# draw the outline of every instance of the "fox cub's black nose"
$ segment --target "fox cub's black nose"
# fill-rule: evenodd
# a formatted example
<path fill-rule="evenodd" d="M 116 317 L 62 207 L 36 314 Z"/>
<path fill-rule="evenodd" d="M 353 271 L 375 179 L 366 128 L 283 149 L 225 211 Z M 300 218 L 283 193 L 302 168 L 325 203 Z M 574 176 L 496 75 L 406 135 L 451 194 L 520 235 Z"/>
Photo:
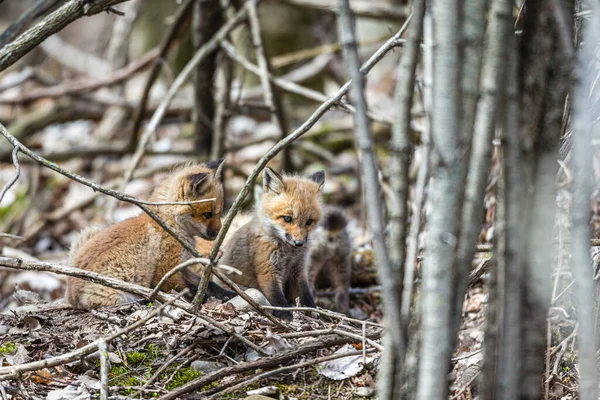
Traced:
<path fill-rule="evenodd" d="M 216 238 L 219 232 L 219 230 L 215 229 L 209 229 L 208 228 L 207 233 L 210 238 Z"/>
<path fill-rule="evenodd" d="M 304 241 L 301 241 L 295 240 L 294 243 L 296 247 L 300 247 L 304 246 Z"/>

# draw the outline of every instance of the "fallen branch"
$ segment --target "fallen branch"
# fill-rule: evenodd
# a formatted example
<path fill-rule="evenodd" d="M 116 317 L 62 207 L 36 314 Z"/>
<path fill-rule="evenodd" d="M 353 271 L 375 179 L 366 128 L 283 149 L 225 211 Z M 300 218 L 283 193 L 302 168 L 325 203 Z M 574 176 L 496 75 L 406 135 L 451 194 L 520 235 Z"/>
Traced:
<path fill-rule="evenodd" d="M 362 355 L 362 351 L 356 351 L 339 354 L 334 354 L 327 356 L 319 357 L 306 361 L 257 374 L 249 378 L 242 378 L 232 385 L 231 383 L 220 385 L 203 393 L 209 395 L 206 399 L 216 399 L 218 394 L 220 399 L 223 394 L 234 392 L 233 391 L 238 390 L 250 384 L 279 373 L 302 368 L 324 362 L 345 357 L 356 356 Z M 372 348 L 366 351 L 372 353 Z"/>
<path fill-rule="evenodd" d="M 75 20 L 85 16 L 90 16 L 108 10 L 113 6 L 128 0 L 95 0 L 92 2 L 86 2 L 79 0 L 71 0 L 65 4 L 28 30 L 14 41 L 0 49 L 0 71 L 4 70 L 17 61 L 51 35 L 61 30 Z"/>
<path fill-rule="evenodd" d="M 61 275 L 71 276 L 119 290 L 125 291 L 149 300 L 152 293 L 151 289 L 93 272 L 76 268 L 55 264 L 4 257 L 0 257 L 0 266 L 14 269 L 32 271 L 50 272 Z M 241 342 L 260 353 L 263 353 L 262 349 L 244 337 L 239 334 L 232 328 L 224 324 L 201 312 L 192 312 L 192 308 L 189 303 L 179 300 L 170 295 L 161 292 L 156 295 L 156 299 L 163 302 L 169 303 L 191 314 L 195 315 L 208 324 L 214 326 L 239 340 Z"/>
<path fill-rule="evenodd" d="M 272 356 L 259 359 L 255 361 L 242 363 L 231 367 L 224 368 L 190 382 L 180 387 L 161 397 L 159 400 L 170 400 L 178 398 L 184 394 L 201 388 L 211 383 L 231 375 L 242 373 L 248 371 L 254 371 L 278 365 L 303 355 L 314 352 L 321 349 L 353 342 L 355 340 L 348 338 L 330 338 L 312 341 L 286 353 L 280 353 Z"/>
<path fill-rule="evenodd" d="M 111 334 L 97 340 L 74 351 L 54 357 L 38 361 L 7 367 L 0 367 L 0 381 L 18 378 L 23 372 L 33 371 L 64 364 L 78 360 L 87 355 L 94 353 L 103 343 L 105 344 L 144 325 L 150 320 L 162 312 L 166 306 L 175 301 L 178 297 L 172 297 L 169 301 L 162 305 L 154 311 L 134 323 Z"/>
<path fill-rule="evenodd" d="M 141 71 L 145 68 L 159 56 L 159 49 L 153 49 L 123 68 L 116 71 L 110 76 L 104 79 L 92 80 L 83 80 L 65 83 L 61 85 L 44 88 L 35 89 L 25 93 L 13 96 L 8 96 L 0 97 L 0 104 L 16 104 L 25 103 L 44 98 L 52 98 L 64 96 L 80 94 L 101 88 L 119 84 Z"/>

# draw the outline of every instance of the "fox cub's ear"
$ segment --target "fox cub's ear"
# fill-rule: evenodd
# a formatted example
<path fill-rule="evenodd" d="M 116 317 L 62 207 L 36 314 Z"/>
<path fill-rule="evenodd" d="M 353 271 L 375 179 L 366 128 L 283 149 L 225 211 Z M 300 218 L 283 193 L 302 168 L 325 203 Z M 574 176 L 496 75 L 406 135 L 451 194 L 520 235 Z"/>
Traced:
<path fill-rule="evenodd" d="M 213 171 L 213 175 L 217 180 L 217 181 L 222 183 L 223 181 L 224 167 L 224 158 L 220 158 L 220 159 L 206 163 L 206 167 L 212 169 Z"/>
<path fill-rule="evenodd" d="M 319 189 L 321 189 L 324 183 L 325 179 L 325 175 L 324 171 L 319 171 L 315 173 L 310 177 L 310 178 L 319 185 Z"/>
<path fill-rule="evenodd" d="M 203 194 L 207 191 L 209 184 L 210 186 L 211 179 L 209 179 L 209 172 L 203 172 L 201 173 L 193 174 L 188 176 L 187 179 L 189 183 L 190 187 L 190 193 L 195 193 L 193 194 L 199 195 Z"/>
<path fill-rule="evenodd" d="M 284 192 L 284 187 L 283 178 L 277 173 L 270 168 L 266 167 L 263 172 L 263 192 L 266 194 L 272 192 L 276 194 L 280 194 Z"/>

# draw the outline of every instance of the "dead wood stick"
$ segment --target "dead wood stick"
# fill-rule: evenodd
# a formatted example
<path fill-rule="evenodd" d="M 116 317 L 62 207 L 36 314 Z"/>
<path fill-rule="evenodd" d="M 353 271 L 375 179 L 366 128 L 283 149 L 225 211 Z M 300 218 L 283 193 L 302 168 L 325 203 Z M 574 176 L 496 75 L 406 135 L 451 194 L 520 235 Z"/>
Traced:
<path fill-rule="evenodd" d="M 272 356 L 259 359 L 255 361 L 241 363 L 230 367 L 223 368 L 210 374 L 201 377 L 182 386 L 159 398 L 159 400 L 170 400 L 178 398 L 184 394 L 201 388 L 204 386 L 228 376 L 245 372 L 272 367 L 291 360 L 297 357 L 325 348 L 355 342 L 355 340 L 350 338 L 326 338 L 309 342 L 286 353 L 279 353 Z M 380 336 L 375 334 L 370 338 L 376 338 Z"/>
<path fill-rule="evenodd" d="M 385 4 L 381 2 L 375 2 L 363 0 L 353 0 L 351 4 L 351 10 L 354 15 L 364 17 L 388 19 L 401 19 L 406 18 L 409 14 L 409 7 L 405 6 L 398 6 L 390 4 Z M 294 6 L 312 9 L 332 13 L 336 13 L 336 4 L 335 0 L 279 0 L 282 2 Z"/>
<path fill-rule="evenodd" d="M 100 359 L 100 376 L 101 380 L 100 393 L 100 400 L 108 400 L 109 390 L 108 380 L 109 364 L 107 350 L 108 352 L 106 339 L 102 338 L 98 340 L 97 346 L 98 350 Z"/>
<path fill-rule="evenodd" d="M 180 351 L 169 359 L 159 367 L 143 386 L 139 388 L 137 392 L 131 395 L 132 398 L 138 398 L 140 394 L 150 386 L 153 382 L 157 380 L 168 367 L 174 362 L 195 348 L 197 344 L 194 342 Z"/>
<path fill-rule="evenodd" d="M 13 96 L 4 96 L 0 97 L 0 104 L 16 104 L 25 103 L 44 98 L 52 98 L 70 95 L 74 95 L 121 83 L 145 68 L 159 56 L 159 49 L 153 49 L 140 57 L 123 68 L 118 70 L 113 74 L 104 79 L 90 80 L 89 79 L 70 82 L 60 85 L 44 88 L 35 89 L 25 93 Z"/>
<path fill-rule="evenodd" d="M 112 6 L 123 2 L 127 0 L 96 0 L 92 2 L 85 2 L 78 0 L 71 0 L 68 2 L 21 35 L 17 39 L 0 49 L 0 71 L 4 70 L 17 61 L 51 35 L 59 31 L 72 22 L 82 17 L 97 14 L 103 11 L 110 10 Z"/>
<path fill-rule="evenodd" d="M 185 27 L 189 20 L 191 7 L 193 6 L 194 0 L 187 0 L 178 10 L 168 31 L 163 38 L 159 47 L 158 58 L 154 61 L 148 77 L 145 83 L 143 92 L 134 115 L 130 138 L 130 142 L 127 148 L 134 148 L 138 130 L 139 130 L 146 108 L 150 91 L 160 72 L 164 59 L 172 45 L 181 35 L 185 31 Z"/>
<path fill-rule="evenodd" d="M 76 350 L 68 353 L 43 360 L 28 363 L 14 366 L 4 367 L 0 367 L 0 381 L 18 378 L 23 372 L 39 370 L 45 368 L 52 367 L 75 361 L 96 351 L 101 341 L 107 343 L 122 335 L 126 334 L 144 325 L 150 320 L 162 312 L 164 308 L 172 302 L 176 301 L 177 297 L 171 297 L 169 301 L 159 307 L 154 311 L 132 324 L 119 330 L 112 334 L 106 336 Z"/>
<path fill-rule="evenodd" d="M 341 358 L 355 356 L 362 356 L 362 351 L 353 351 L 340 354 L 333 354 L 328 356 L 318 357 L 313 359 L 288 366 L 281 367 L 273 370 L 264 372 L 253 376 L 250 378 L 242 378 L 232 385 L 231 383 L 218 386 L 203 393 L 209 395 L 206 399 L 213 399 L 217 395 L 222 396 L 223 394 L 232 392 L 257 381 L 279 373 L 302 368 L 324 362 Z M 366 353 L 372 353 L 374 349 L 368 349 Z"/>
<path fill-rule="evenodd" d="M 332 311 L 320 308 L 302 307 L 285 307 L 267 306 L 263 306 L 264 309 L 271 310 L 296 311 L 303 311 L 314 312 L 338 319 L 347 321 L 355 323 L 359 325 L 365 323 L 368 325 L 373 326 L 380 328 L 385 327 L 381 324 L 369 321 L 364 321 L 356 319 L 351 318 L 339 313 Z"/>
<path fill-rule="evenodd" d="M 1 202 L 4 196 L 9 189 L 15 184 L 18 179 L 20 175 L 20 168 L 18 159 L 18 155 L 19 149 L 15 147 L 12 152 L 12 156 L 13 164 L 15 168 L 15 174 L 12 179 L 8 182 L 7 183 L 0 192 L 0 202 Z"/>
<path fill-rule="evenodd" d="M 328 97 L 322 93 L 304 86 L 298 84 L 290 80 L 274 76 L 267 71 L 267 78 L 276 86 L 281 89 L 317 102 L 323 102 L 327 101 Z M 230 42 L 224 40 L 220 43 L 227 56 L 250 72 L 260 77 L 264 74 L 258 66 L 253 64 L 239 52 L 235 48 Z M 371 111 L 367 113 L 372 120 L 391 126 L 391 120 L 385 116 L 381 116 Z M 356 113 L 356 108 L 341 99 L 337 106 L 344 111 L 351 113 Z"/>
<path fill-rule="evenodd" d="M 90 271 L 80 269 L 56 264 L 32 261 L 6 257 L 0 257 L 0 266 L 10 268 L 21 270 L 50 272 L 62 275 L 72 276 L 136 295 L 149 300 L 152 293 L 151 289 Z M 202 312 L 192 312 L 192 308 L 190 304 L 170 295 L 160 292 L 155 296 L 159 301 L 170 303 L 179 308 L 189 313 L 197 316 L 207 324 L 212 325 L 233 336 L 241 342 L 259 352 L 264 354 L 263 350 L 241 335 L 236 333 L 234 329 L 227 325 L 216 320 Z"/>

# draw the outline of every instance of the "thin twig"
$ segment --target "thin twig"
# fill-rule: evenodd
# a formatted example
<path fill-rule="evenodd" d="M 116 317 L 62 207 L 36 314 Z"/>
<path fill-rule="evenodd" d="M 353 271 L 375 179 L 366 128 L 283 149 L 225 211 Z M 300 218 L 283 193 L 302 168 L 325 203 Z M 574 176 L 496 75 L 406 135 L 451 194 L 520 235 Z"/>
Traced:
<path fill-rule="evenodd" d="M 302 307 L 285 307 L 267 306 L 263 306 L 264 309 L 270 310 L 293 311 L 297 311 L 314 312 L 334 318 L 351 322 L 358 324 L 365 324 L 376 327 L 380 328 L 384 328 L 383 324 L 379 324 L 371 321 L 365 321 L 352 318 L 346 316 L 346 315 L 325 309 L 320 308 Z"/>
<path fill-rule="evenodd" d="M 159 74 L 162 63 L 173 43 L 182 33 L 190 17 L 190 12 L 195 0 L 187 0 L 178 10 L 169 29 L 163 38 L 159 47 L 158 57 L 154 62 L 144 86 L 144 88 L 134 115 L 128 148 L 133 148 L 135 144 L 137 133 L 141 125 L 149 97 L 150 91 Z"/>
<path fill-rule="evenodd" d="M 18 154 L 19 150 L 16 146 L 12 152 L 12 158 L 13 164 L 15 167 L 15 174 L 13 178 L 5 185 L 0 193 L 0 203 L 1 203 L 7 191 L 15 184 L 18 179 L 20 175 L 20 168 L 18 158 Z"/>
<path fill-rule="evenodd" d="M 100 400 L 108 400 L 109 391 L 108 384 L 108 380 L 109 366 L 107 344 L 106 339 L 102 338 L 98 340 L 97 346 L 100 360 L 100 379 L 101 383 L 100 390 Z"/>
<path fill-rule="evenodd" d="M 298 84 L 290 80 L 275 76 L 269 73 L 267 76 L 272 83 L 279 88 L 286 91 L 306 98 L 318 102 L 322 102 L 327 101 L 328 97 L 320 92 L 315 90 Z M 245 69 L 260 77 L 262 72 L 259 67 L 253 64 L 245 57 L 237 51 L 235 47 L 230 42 L 224 40 L 220 43 L 227 56 L 238 63 Z M 369 112 L 368 115 L 373 120 L 387 125 L 391 124 L 391 120 L 385 116 L 379 115 L 373 112 Z M 341 99 L 337 105 L 342 110 L 352 113 L 356 112 L 355 108 L 351 105 Z"/>
<path fill-rule="evenodd" d="M 136 398 L 155 381 L 159 378 L 166 369 L 178 359 L 180 358 L 196 347 L 196 343 L 192 343 L 174 355 L 160 366 L 148 380 L 144 384 L 138 391 L 131 396 L 132 398 Z M 230 337 L 228 340 L 232 338 Z"/>
<path fill-rule="evenodd" d="M 279 353 L 269 357 L 265 357 L 251 362 L 245 362 L 230 367 L 226 367 L 192 381 L 182 386 L 159 398 L 159 400 L 171 400 L 182 397 L 186 393 L 197 390 L 207 385 L 220 380 L 231 375 L 243 373 L 249 371 L 253 371 L 279 365 L 294 359 L 300 356 L 317 351 L 321 349 L 348 343 L 353 343 L 355 339 L 345 338 L 324 338 L 306 343 L 285 353 Z"/>
<path fill-rule="evenodd" d="M 199 264 L 206 265 L 210 264 L 210 260 L 206 258 L 192 258 L 176 266 L 163 276 L 151 293 L 150 300 L 152 300 L 160 290 L 162 286 L 169 278 L 182 270 L 191 266 Z M 236 273 L 241 275 L 241 272 L 237 269 L 233 267 L 221 264 L 220 264 L 215 267 L 223 269 L 230 273 Z"/>
<path fill-rule="evenodd" d="M 89 281 L 137 295 L 149 300 L 152 291 L 149 288 L 127 282 L 90 271 L 80 269 L 61 265 L 6 257 L 0 257 L 0 266 L 22 270 L 53 272 L 57 274 L 71 276 Z M 192 313 L 192 308 L 189 303 L 179 300 L 170 295 L 165 294 L 161 292 L 155 296 L 160 301 L 172 303 L 175 306 L 187 312 L 197 316 L 202 320 L 233 336 L 241 342 L 260 353 L 264 353 L 260 348 L 240 334 L 236 333 L 234 329 L 224 324 L 201 312 Z"/>
<path fill-rule="evenodd" d="M 101 88 L 120 84 L 134 75 L 140 72 L 158 57 L 159 53 L 159 49 L 153 49 L 140 57 L 121 69 L 117 70 L 111 75 L 103 79 L 91 80 L 88 79 L 70 82 L 56 86 L 36 89 L 25 93 L 12 96 L 4 96 L 0 97 L 0 104 L 16 104 L 25 103 L 44 98 L 53 98 L 84 93 Z"/>
<path fill-rule="evenodd" d="M 220 398 L 224 394 L 229 393 L 242 388 L 250 384 L 273 375 L 288 371 L 302 368 L 324 362 L 346 357 L 359 356 L 363 353 L 359 351 L 356 351 L 339 354 L 333 354 L 328 356 L 318 357 L 313 359 L 288 366 L 282 367 L 255 375 L 248 379 L 243 379 L 239 382 L 232 385 L 230 384 L 222 385 L 204 392 L 206 394 L 211 394 L 205 398 L 208 399 Z M 373 352 L 371 348 L 367 352 L 369 353 Z"/>
<path fill-rule="evenodd" d="M 0 381 L 5 380 L 14 379 L 20 376 L 23 372 L 39 370 L 60 365 L 78 360 L 85 356 L 95 352 L 101 342 L 107 343 L 144 325 L 151 319 L 160 314 L 164 308 L 177 300 L 183 293 L 176 297 L 171 297 L 169 301 L 159 307 L 155 310 L 134 323 L 127 326 L 119 330 L 112 334 L 108 335 L 78 349 L 68 353 L 42 360 L 23 364 L 5 367 L 0 367 Z"/>
<path fill-rule="evenodd" d="M 382 2 L 374 2 L 366 0 L 353 0 L 351 3 L 351 10 L 354 15 L 364 17 L 390 19 L 402 19 L 407 17 L 409 13 L 408 7 L 389 4 L 386 4 Z M 278 0 L 280 1 L 295 6 L 318 10 L 323 12 L 336 13 L 336 5 L 334 0 Z"/>

